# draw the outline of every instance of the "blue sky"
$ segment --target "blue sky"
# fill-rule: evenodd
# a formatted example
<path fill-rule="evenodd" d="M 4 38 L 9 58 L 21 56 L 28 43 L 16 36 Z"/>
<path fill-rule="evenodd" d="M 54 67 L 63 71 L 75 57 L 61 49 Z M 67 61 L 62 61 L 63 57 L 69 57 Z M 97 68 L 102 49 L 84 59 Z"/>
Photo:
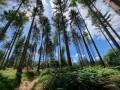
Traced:
<path fill-rule="evenodd" d="M 107 42 L 103 37 L 102 35 L 98 35 L 100 34 L 93 28 L 92 27 L 95 27 L 89 24 L 91 24 L 91 22 L 90 21 L 86 21 L 88 28 L 91 27 L 91 28 L 93 30 L 90 31 L 98 48 L 102 56 L 106 54 L 106 53 L 110 48 L 110 47 Z M 112 25 L 114 21 L 115 22 L 113 26 L 119 24 L 119 26 L 115 27 L 119 32 L 120 34 L 120 26 L 119 28 L 120 24 L 120 21 L 118 21 L 118 18 L 120 18 L 117 14 L 115 17 L 115 13 L 111 8 L 107 8 L 109 7 L 104 3 L 103 4 L 102 0 L 99 0 L 98 4 L 95 5 L 99 8 L 100 8 L 101 11 L 104 15 L 108 10 L 110 14 L 114 15 L 114 19 L 112 23 L 111 21 Z M 55 11 L 51 9 L 54 7 L 54 6 L 52 2 L 54 0 L 42 0 L 44 1 L 45 11 L 46 9 L 45 14 L 50 20 L 52 16 L 52 12 Z M 78 56 L 74 45 L 72 43 L 70 46 L 70 53 L 73 61 L 74 59 L 75 61 L 78 60 Z M 85 14 L 87 11 L 86 10 L 82 8 L 84 11 L 81 10 L 81 12 L 84 18 L 85 18 Z M 98 56 L 96 52 L 95 51 L 96 57 L 97 59 L 98 57 Z M 68 13 L 66 13 L 66 17 L 68 17 Z M 112 43 L 113 47 L 114 47 L 114 46 Z M 81 7 L 80 5 L 79 7 Z"/>
<path fill-rule="evenodd" d="M 110 47 L 107 42 L 101 34 L 97 32 L 99 31 L 95 30 L 96 28 L 96 27 L 91 25 L 91 21 L 92 20 L 88 19 L 85 18 L 87 14 L 87 9 L 85 8 L 81 8 L 81 5 L 79 5 L 80 11 L 82 14 L 89 29 L 90 29 L 90 33 L 92 34 L 92 38 L 93 37 L 96 44 L 102 56 L 106 54 L 106 53 L 110 48 Z M 108 8 L 108 6 L 102 2 L 101 1 L 103 0 L 100 0 L 96 5 L 100 11 L 104 14 L 105 14 L 108 10 L 111 15 L 112 15 L 112 19 L 111 23 L 116 30 L 118 31 L 118 32 L 120 36 L 120 16 L 119 16 L 110 8 Z M 52 1 L 54 0 L 43 0 L 43 2 L 45 10 L 44 15 L 46 15 L 49 19 L 52 25 L 52 22 L 51 18 L 53 15 L 52 16 L 53 10 L 52 8 L 55 6 L 52 4 Z M 72 60 L 77 61 L 78 59 L 78 55 L 76 51 L 75 47 L 71 42 L 70 48 L 70 52 L 72 59 Z M 25 25 L 24 31 L 24 35 L 27 35 L 28 33 L 28 31 L 30 27 L 31 21 L 29 22 Z M 8 3 L 10 4 L 6 9 L 6 10 L 11 9 L 11 4 L 14 5 L 16 4 L 13 3 Z M 115 36 L 111 31 L 111 34 L 115 37 L 118 42 L 120 42 Z M 53 31 L 56 29 L 52 26 L 52 31 Z M 36 53 L 36 60 L 38 60 L 38 56 Z M 98 56 L 96 52 L 95 51 L 96 57 L 97 59 L 98 57 Z M 68 13 L 64 14 L 67 16 L 65 17 L 68 17 Z M 8 31 L 9 34 L 11 31 Z M 30 13 L 26 14 L 29 15 L 29 14 Z M 112 43 L 113 47 L 114 47 L 114 46 Z M 57 54 L 56 55 L 57 57 Z"/>

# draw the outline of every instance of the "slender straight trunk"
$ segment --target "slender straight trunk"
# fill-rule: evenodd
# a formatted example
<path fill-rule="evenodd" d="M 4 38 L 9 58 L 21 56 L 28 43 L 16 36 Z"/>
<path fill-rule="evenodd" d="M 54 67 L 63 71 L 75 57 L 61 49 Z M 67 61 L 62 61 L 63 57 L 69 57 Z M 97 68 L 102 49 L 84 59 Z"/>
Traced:
<path fill-rule="evenodd" d="M 113 53 L 114 53 L 118 60 L 120 60 L 120 58 L 117 54 L 116 52 L 107 38 L 102 30 L 101 31 L 102 33 L 109 44 L 112 49 Z"/>
<path fill-rule="evenodd" d="M 120 58 L 117 54 L 113 47 L 106 36 L 103 31 L 100 27 L 101 26 L 97 25 L 99 28 L 99 29 L 109 44 L 112 49 L 113 52 L 118 60 L 120 60 Z"/>
<path fill-rule="evenodd" d="M 88 45 L 91 51 L 94 58 L 95 61 L 96 59 L 96 57 L 92 47 L 89 43 Z"/>
<path fill-rule="evenodd" d="M 95 63 L 89 49 L 87 45 L 84 37 L 82 33 L 82 31 L 77 21 L 76 20 L 75 18 L 75 20 L 77 24 L 79 29 L 84 43 L 88 54 L 92 65 L 95 65 Z"/>
<path fill-rule="evenodd" d="M 120 53 L 120 47 L 116 40 L 114 38 L 110 33 L 104 24 L 101 20 L 95 13 L 89 5 L 88 6 L 88 7 L 93 14 L 96 18 L 96 20 L 97 18 L 100 24 L 101 24 L 104 29 L 104 30 L 111 40 L 116 47 L 117 47 Z"/>
<path fill-rule="evenodd" d="M 17 67 L 17 62 L 18 62 L 16 58 L 14 66 L 14 69 L 18 68 Z"/>
<path fill-rule="evenodd" d="M 68 42 L 68 38 L 67 40 L 68 36 L 67 38 L 67 33 L 65 29 L 65 23 L 64 19 L 63 12 L 61 4 L 60 5 L 60 10 L 62 17 L 62 23 L 63 29 L 63 33 L 65 40 L 65 44 L 67 53 L 68 65 L 71 66 L 72 66 L 71 58 L 70 53 Z"/>
<path fill-rule="evenodd" d="M 82 56 L 85 58 L 82 59 L 87 59 L 86 55 L 83 47 L 85 47 L 83 45 L 84 41 L 83 43 L 80 37 L 78 40 L 78 42 L 80 47 L 82 51 L 83 55 L 84 55 L 86 56 Z M 85 62 L 83 62 L 85 66 L 85 63 L 88 64 Z"/>
<path fill-rule="evenodd" d="M 60 31 L 59 34 L 59 44 L 60 56 L 60 62 L 58 63 L 62 63 L 60 65 L 61 68 L 63 64 L 62 60 L 61 56 L 62 58 L 61 53 L 61 42 L 60 37 L 61 39 L 60 35 Z"/>
<path fill-rule="evenodd" d="M 80 42 L 81 38 L 80 39 L 79 37 L 78 42 L 80 45 L 79 45 L 82 51 L 83 55 L 85 55 L 85 58 L 87 58 L 85 52 L 83 48 L 84 47 L 81 41 Z"/>
<path fill-rule="evenodd" d="M 68 41 L 66 33 L 67 33 L 64 28 L 64 31 L 65 43 L 67 53 L 68 63 L 69 66 L 72 66 L 71 57 L 70 56 L 70 52 L 69 48 Z"/>
<path fill-rule="evenodd" d="M 0 40 L 2 40 L 2 39 L 9 27 L 13 20 L 15 19 L 16 15 L 23 3 L 22 1 L 15 13 L 12 17 L 8 22 L 0 34 Z"/>
<path fill-rule="evenodd" d="M 39 73 L 40 66 L 41 58 L 41 50 L 40 48 L 40 53 L 38 65 L 37 72 Z M 42 44 L 41 47 L 42 49 Z"/>
<path fill-rule="evenodd" d="M 8 47 L 8 48 L 5 54 L 4 53 L 4 57 L 1 63 L 0 70 L 1 70 L 3 66 L 8 53 L 10 49 L 11 44 L 12 46 L 13 38 L 9 46 Z"/>
<path fill-rule="evenodd" d="M 26 40 L 24 48 L 20 61 L 19 66 L 17 70 L 17 73 L 20 73 L 18 74 L 17 75 L 19 83 L 20 81 L 21 83 L 21 78 L 22 70 L 24 63 L 27 51 L 28 45 L 29 47 L 29 42 L 31 35 L 34 22 L 37 10 L 34 11 L 36 12 L 34 12 L 32 21 L 28 35 Z"/>
<path fill-rule="evenodd" d="M 90 37 L 95 48 L 100 59 L 102 65 L 105 67 L 105 65 L 102 58 L 96 45 L 91 35 L 85 22 L 79 10 L 78 10 L 80 15 L 83 20 L 84 23 L 88 33 Z M 78 7 L 76 8 L 78 9 Z"/>
<path fill-rule="evenodd" d="M 59 59 L 60 55 L 59 56 L 60 52 L 59 54 L 60 51 L 58 46 L 58 61 L 59 63 Z"/>
<path fill-rule="evenodd" d="M 16 35 L 13 42 L 9 52 L 5 63 L 3 67 L 3 70 L 5 70 L 9 61 L 9 57 L 13 48 L 14 45 L 17 38 L 16 36 L 18 35 Z"/>
<path fill-rule="evenodd" d="M 76 39 L 74 43 L 75 43 L 75 45 L 78 55 L 80 64 L 83 69 L 83 62 L 81 61 L 82 59 L 82 55 L 80 51 L 79 45 L 77 45 Z"/>
<path fill-rule="evenodd" d="M 100 12 L 101 15 L 106 24 L 108 25 L 117 37 L 120 41 L 120 36 L 118 34 L 115 30 L 110 24 L 104 17 L 101 12 L 97 9 L 93 3 L 92 2 L 92 6 L 99 12 Z"/>
<path fill-rule="evenodd" d="M 47 54 L 45 49 L 45 63 L 44 67 L 46 68 L 46 62 Z"/>
<path fill-rule="evenodd" d="M 120 1 L 118 0 L 103 0 L 111 7 L 112 7 L 115 12 L 120 16 Z"/>
<path fill-rule="evenodd" d="M 43 47 L 43 67 L 44 69 L 44 60 L 45 52 L 44 51 L 45 51 Z"/>
<path fill-rule="evenodd" d="M 40 49 L 40 53 L 38 65 L 37 72 L 39 73 L 40 66 L 41 58 L 42 49 L 42 45 L 43 37 L 42 39 Z"/>
<path fill-rule="evenodd" d="M 9 58 L 12 50 L 17 38 L 17 34 L 18 35 L 20 31 L 20 26 L 19 29 L 17 31 L 16 33 L 15 31 L 16 35 L 14 37 L 12 44 L 11 48 L 10 46 L 10 51 L 9 52 L 5 63 L 3 67 L 3 70 L 5 70 L 9 61 Z"/>

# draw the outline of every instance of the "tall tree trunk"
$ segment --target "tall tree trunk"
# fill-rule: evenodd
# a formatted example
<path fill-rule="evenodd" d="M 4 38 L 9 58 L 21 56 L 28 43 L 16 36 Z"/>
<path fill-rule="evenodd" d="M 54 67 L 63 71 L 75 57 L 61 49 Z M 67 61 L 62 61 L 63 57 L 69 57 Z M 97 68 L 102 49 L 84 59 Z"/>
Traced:
<path fill-rule="evenodd" d="M 13 38 L 12 41 L 10 43 L 10 45 L 9 45 L 7 50 L 5 54 L 4 53 L 4 57 L 1 63 L 0 70 L 1 70 L 3 66 L 8 53 L 10 49 L 11 44 L 12 46 Z"/>
<path fill-rule="evenodd" d="M 83 20 L 84 23 L 88 33 L 90 37 L 95 48 L 100 59 L 102 65 L 105 67 L 105 65 L 102 58 L 96 45 L 91 35 L 85 22 L 79 10 L 78 10 L 80 15 Z M 78 9 L 78 7 L 76 8 Z"/>
<path fill-rule="evenodd" d="M 2 39 L 10 25 L 15 18 L 17 13 L 22 5 L 23 3 L 22 1 L 15 13 L 12 17 L 8 22 L 0 34 L 0 40 L 2 40 Z"/>
<path fill-rule="evenodd" d="M 113 52 L 118 60 L 120 60 L 120 58 L 117 54 L 113 47 L 106 36 L 103 31 L 100 27 L 101 26 L 97 25 L 99 28 L 99 29 L 105 38 L 112 49 Z"/>
<path fill-rule="evenodd" d="M 34 12 L 32 21 L 28 35 L 26 40 L 24 48 L 20 61 L 19 66 L 17 70 L 17 74 L 16 74 L 18 78 L 18 81 L 21 82 L 21 78 L 22 70 L 24 63 L 27 51 L 28 45 L 29 47 L 29 42 L 31 35 L 34 22 L 37 10 L 34 11 L 36 12 Z"/>
<path fill-rule="evenodd" d="M 62 58 L 61 53 L 61 42 L 60 35 L 60 31 L 59 33 L 59 44 L 60 56 L 60 62 L 58 63 L 62 63 L 60 65 L 61 68 L 63 65 L 62 59 L 61 56 Z"/>
<path fill-rule="evenodd" d="M 9 61 L 9 57 L 13 48 L 14 45 L 17 38 L 17 35 L 16 35 L 13 42 L 9 52 L 5 63 L 3 67 L 3 70 L 5 70 Z"/>
<path fill-rule="evenodd" d="M 43 47 L 43 63 L 42 67 L 44 68 L 44 61 L 45 51 Z"/>
<path fill-rule="evenodd" d="M 70 52 L 69 48 L 68 41 L 66 33 L 67 33 L 64 28 L 64 31 L 65 43 L 67 53 L 68 63 L 69 66 L 72 66 L 71 57 L 70 56 Z"/>
<path fill-rule="evenodd" d="M 80 37 L 79 36 L 78 43 L 81 45 L 79 45 L 82 51 L 83 55 L 85 55 L 85 58 L 87 58 L 83 47 L 84 47 L 82 41 Z"/>
<path fill-rule="evenodd" d="M 3 65 L 3 70 L 5 70 L 9 61 L 9 58 L 12 50 L 17 38 L 17 34 L 18 35 L 20 31 L 20 26 L 19 29 L 14 33 L 16 33 L 13 39 L 12 46 L 10 47 L 10 51 L 9 51 L 4 67 Z M 18 39 L 19 39 L 19 38 L 18 37 Z"/>
<path fill-rule="evenodd" d="M 85 55 L 84 57 L 83 55 L 84 59 L 87 59 L 85 52 L 83 46 L 84 48 L 83 43 L 84 43 L 82 39 L 81 41 L 81 37 L 78 37 L 78 42 L 84 56 Z M 85 62 L 87 64 L 85 61 L 84 64 L 85 66 Z"/>
<path fill-rule="evenodd" d="M 96 8 L 94 4 L 92 4 L 93 7 L 99 12 L 100 12 L 101 15 L 103 19 L 106 23 L 111 29 L 117 37 L 120 41 L 120 36 L 118 34 L 110 24 L 104 17 L 100 11 Z"/>
<path fill-rule="evenodd" d="M 104 24 L 101 20 L 95 13 L 89 5 L 88 6 L 88 7 L 93 14 L 96 18 L 96 20 L 97 18 L 100 24 L 101 24 L 104 29 L 104 30 L 111 40 L 118 49 L 120 53 L 120 47 L 116 40 L 114 38 L 110 33 Z"/>
<path fill-rule="evenodd" d="M 78 55 L 80 64 L 83 69 L 83 62 L 81 61 L 82 59 L 82 54 L 81 54 L 79 46 L 76 40 L 74 41 L 75 45 Z"/>
<path fill-rule="evenodd" d="M 120 15 L 120 1 L 118 0 L 103 0 L 111 7 L 112 7 L 117 14 Z"/>
<path fill-rule="evenodd" d="M 95 63 L 89 49 L 87 45 L 84 37 L 82 33 L 82 31 L 76 19 L 75 20 L 76 22 L 80 31 L 82 38 L 86 48 L 88 54 L 92 65 L 95 65 Z"/>
<path fill-rule="evenodd" d="M 60 6 L 60 10 L 62 17 L 62 23 L 63 29 L 63 33 L 65 40 L 65 44 L 67 53 L 68 65 L 71 66 L 72 66 L 71 58 L 70 53 L 68 42 L 67 35 L 67 33 L 65 29 L 65 23 L 63 13 L 61 3 Z"/>
<path fill-rule="evenodd" d="M 95 61 L 96 59 L 96 57 L 92 47 L 91 44 L 88 44 L 89 47 L 91 51 L 94 58 Z"/>
<path fill-rule="evenodd" d="M 59 47 L 58 45 L 58 63 L 59 61 L 60 57 L 59 59 L 60 56 L 59 53 L 60 55 L 59 51 L 60 53 Z"/>
<path fill-rule="evenodd" d="M 38 64 L 37 72 L 39 73 L 40 66 L 41 58 L 42 49 L 42 45 L 43 37 L 42 39 L 40 49 L 40 54 Z"/>

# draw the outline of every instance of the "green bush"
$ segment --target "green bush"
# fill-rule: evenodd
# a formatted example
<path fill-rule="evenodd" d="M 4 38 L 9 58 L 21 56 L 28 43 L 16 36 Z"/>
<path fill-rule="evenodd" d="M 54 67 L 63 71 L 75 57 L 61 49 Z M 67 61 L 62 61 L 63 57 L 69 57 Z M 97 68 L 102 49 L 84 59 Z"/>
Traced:
<path fill-rule="evenodd" d="M 45 90 L 81 90 L 79 89 L 83 87 L 82 86 L 77 79 L 77 73 L 75 72 L 68 72 L 64 73 L 61 73 L 57 74 L 59 73 L 54 73 L 54 74 L 49 82 L 47 82 L 47 87 L 46 85 Z"/>
<path fill-rule="evenodd" d="M 13 90 L 16 85 L 18 84 L 16 76 L 16 70 L 9 68 L 11 69 L 7 69 L 6 71 L 1 70 L 3 71 L 0 71 L 0 90 L 9 90 L 7 89 L 12 90 Z"/>
<path fill-rule="evenodd" d="M 7 68 L 5 71 L 3 70 L 0 71 L 0 90 L 9 90 L 7 89 L 11 90 L 15 89 L 13 88 L 15 87 L 19 84 L 18 79 L 16 76 L 16 70 L 11 68 Z M 37 72 L 33 71 L 28 71 L 28 72 L 23 70 L 22 77 L 22 81 L 26 80 L 30 80 L 28 79 L 32 78 L 37 75 Z"/>
<path fill-rule="evenodd" d="M 27 81 L 35 76 L 39 75 L 38 74 L 37 71 L 36 71 L 30 70 L 32 71 L 23 71 L 22 77 L 22 81 Z"/>
<path fill-rule="evenodd" d="M 109 83 L 113 84 L 120 87 L 120 79 L 116 79 L 114 80 L 110 80 Z"/>
<path fill-rule="evenodd" d="M 116 77 L 116 78 L 120 76 L 120 71 L 116 70 L 118 69 L 113 69 L 109 67 L 109 68 L 107 67 L 105 68 L 101 66 L 90 66 L 88 67 L 84 67 L 84 69 L 83 69 L 76 67 L 71 67 L 57 68 L 53 68 L 47 69 L 42 72 L 40 76 L 39 83 L 42 83 L 47 80 L 46 84 L 45 85 L 45 90 L 85 90 L 83 89 L 90 90 L 98 90 L 103 89 L 101 88 L 105 85 L 103 84 L 114 84 L 118 86 L 119 86 L 119 80 L 116 80 L 112 81 L 108 78 L 112 77 Z M 46 78 L 46 75 L 49 75 L 50 77 L 51 78 Z M 100 83 L 101 82 L 103 83 Z"/>

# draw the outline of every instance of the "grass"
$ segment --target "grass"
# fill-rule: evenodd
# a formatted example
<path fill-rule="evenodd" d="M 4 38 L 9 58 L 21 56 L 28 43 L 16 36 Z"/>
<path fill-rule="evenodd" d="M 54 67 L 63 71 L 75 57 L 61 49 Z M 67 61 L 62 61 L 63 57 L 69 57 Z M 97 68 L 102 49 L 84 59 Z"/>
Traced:
<path fill-rule="evenodd" d="M 17 82 L 16 73 L 17 70 L 11 68 L 7 68 L 5 71 L 1 70 L 0 73 L 0 90 L 9 90 L 7 89 L 12 90 L 13 90 L 15 86 L 16 87 L 19 83 Z M 33 71 L 28 71 L 28 72 L 24 70 L 23 69 L 22 80 L 23 81 L 27 81 L 37 75 L 37 72 Z"/>

